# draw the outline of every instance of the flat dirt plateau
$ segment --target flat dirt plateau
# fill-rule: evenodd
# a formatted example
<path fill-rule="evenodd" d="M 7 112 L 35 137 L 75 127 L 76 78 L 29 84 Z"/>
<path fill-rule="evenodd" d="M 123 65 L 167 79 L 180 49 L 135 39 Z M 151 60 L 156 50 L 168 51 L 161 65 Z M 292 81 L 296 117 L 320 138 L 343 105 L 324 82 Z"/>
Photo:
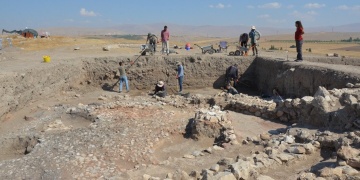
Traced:
<path fill-rule="evenodd" d="M 226 53 L 219 53 L 202 55 L 199 49 L 188 51 L 178 50 L 179 54 L 144 56 L 139 59 L 128 73 L 130 81 L 130 92 L 117 93 L 118 85 L 112 86 L 118 78 L 116 67 L 118 61 L 131 62 L 138 57 L 140 43 L 133 41 L 98 40 L 82 38 L 62 38 L 29 40 L 14 37 L 13 47 L 4 46 L 0 53 L 0 179 L 146 179 L 220 179 L 224 180 L 241 179 L 277 180 L 300 179 L 360 179 L 360 107 L 359 102 L 360 94 L 359 83 L 347 84 L 348 88 L 330 90 L 320 87 L 314 96 L 309 96 L 280 100 L 255 96 L 245 94 L 229 95 L 214 87 L 225 69 L 236 62 L 244 64 L 256 57 L 228 57 Z M 174 66 L 179 59 L 194 65 L 185 65 L 185 94 L 178 94 Z M 168 95 L 164 97 L 152 96 L 151 91 L 158 79 L 166 82 Z M 291 54 L 268 52 L 260 52 L 260 57 L 268 57 L 280 61 L 296 56 Z M 354 75 L 358 73 L 358 66 L 342 65 L 342 69 L 353 70 Z M 321 68 L 341 66 L 333 62 L 327 64 L 322 62 Z M 43 63 L 43 55 L 51 56 L 51 62 Z M 302 62 L 316 64 L 317 59 L 312 56 L 314 62 Z M 204 39 L 198 43 L 208 43 Z M 102 47 L 107 47 L 108 51 L 104 51 Z"/>

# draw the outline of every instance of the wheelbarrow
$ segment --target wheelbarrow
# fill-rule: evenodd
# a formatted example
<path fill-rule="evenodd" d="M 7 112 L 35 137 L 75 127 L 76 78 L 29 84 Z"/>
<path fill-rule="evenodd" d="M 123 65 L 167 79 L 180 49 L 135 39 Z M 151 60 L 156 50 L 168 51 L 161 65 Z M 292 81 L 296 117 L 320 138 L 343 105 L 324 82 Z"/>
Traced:
<path fill-rule="evenodd" d="M 145 53 L 150 53 L 148 54 L 153 55 L 155 54 L 155 50 L 154 46 L 156 45 L 148 44 L 144 44 L 140 46 L 140 48 L 141 52 L 140 50 L 141 55 L 143 55 L 143 56 L 147 54 Z"/>
<path fill-rule="evenodd" d="M 212 53 L 216 52 L 216 49 L 213 48 L 213 45 L 204 46 L 202 47 L 196 44 L 193 44 L 199 47 L 202 51 L 202 54 L 207 54 L 205 53 L 214 54 Z"/>
<path fill-rule="evenodd" d="M 247 53 L 242 53 L 245 52 L 249 51 L 249 48 L 241 47 L 242 46 L 237 46 L 237 50 L 235 51 L 233 51 L 229 52 L 229 55 L 232 56 L 242 56 L 240 55 L 244 56 L 247 56 Z"/>

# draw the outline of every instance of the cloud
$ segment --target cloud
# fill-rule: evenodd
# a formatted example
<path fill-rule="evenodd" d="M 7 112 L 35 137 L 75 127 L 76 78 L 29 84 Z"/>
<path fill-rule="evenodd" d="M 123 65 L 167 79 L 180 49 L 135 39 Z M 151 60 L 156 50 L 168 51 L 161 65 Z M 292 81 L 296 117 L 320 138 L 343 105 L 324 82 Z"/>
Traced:
<path fill-rule="evenodd" d="M 340 5 L 342 6 L 339 6 L 335 9 L 343 10 L 347 10 L 351 8 L 346 5 Z"/>
<path fill-rule="evenodd" d="M 276 9 L 281 7 L 281 4 L 277 2 L 272 2 L 274 3 L 269 3 L 257 6 L 260 8 L 272 9 Z"/>
<path fill-rule="evenodd" d="M 81 16 L 94 17 L 99 15 L 93 11 L 88 11 L 84 8 L 81 8 L 80 10 L 80 14 Z"/>
<path fill-rule="evenodd" d="M 350 6 L 345 5 L 341 5 L 337 7 L 336 8 L 336 9 L 343 10 L 356 10 L 354 11 L 359 10 L 360 10 L 360 5 L 357 5 L 349 7 Z"/>
<path fill-rule="evenodd" d="M 250 5 L 249 5 L 245 7 L 249 8 L 247 9 L 251 9 L 256 8 L 254 6 Z"/>
<path fill-rule="evenodd" d="M 293 11 L 290 15 L 294 16 L 294 17 L 299 19 L 301 20 L 314 21 L 315 19 L 313 14 L 311 14 L 312 12 L 310 11 L 306 13 L 302 13 L 295 10 L 296 11 Z"/>
<path fill-rule="evenodd" d="M 220 9 L 229 8 L 232 6 L 230 4 L 226 5 L 222 4 L 223 3 L 219 3 L 216 5 L 209 5 L 210 8 L 217 8 Z"/>
<path fill-rule="evenodd" d="M 314 11 L 308 11 L 307 14 L 312 15 L 317 15 L 318 13 Z"/>
<path fill-rule="evenodd" d="M 286 23 L 286 20 L 284 19 L 268 19 L 266 20 L 268 23 L 275 24 L 279 24 Z"/>
<path fill-rule="evenodd" d="M 67 19 L 63 20 L 66 22 L 70 22 L 70 23 L 74 22 L 74 19 Z"/>
<path fill-rule="evenodd" d="M 262 14 L 264 15 L 259 15 L 258 18 L 265 19 L 270 18 L 270 15 L 266 14 Z"/>
<path fill-rule="evenodd" d="M 321 8 L 327 6 L 324 4 L 313 3 L 309 3 L 304 6 L 307 8 L 311 8 L 309 9 L 316 8 Z"/>

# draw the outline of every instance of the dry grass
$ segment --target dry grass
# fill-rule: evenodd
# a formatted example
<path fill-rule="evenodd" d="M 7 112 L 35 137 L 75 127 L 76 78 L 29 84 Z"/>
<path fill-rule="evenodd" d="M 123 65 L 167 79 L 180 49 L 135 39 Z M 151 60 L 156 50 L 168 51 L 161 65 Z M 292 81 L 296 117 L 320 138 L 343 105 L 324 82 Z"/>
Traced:
<path fill-rule="evenodd" d="M 305 42 L 303 45 L 303 50 L 304 54 L 308 54 L 325 55 L 329 53 L 337 53 L 342 56 L 360 57 L 360 52 L 357 47 L 360 47 L 360 44 L 348 43 L 315 43 Z M 282 51 L 296 52 L 296 48 L 290 48 L 291 45 L 295 45 L 295 41 L 293 42 L 275 42 L 267 41 L 265 42 L 260 42 L 260 48 L 264 48 L 268 50 L 272 45 L 276 47 L 277 48 L 281 48 L 284 50 Z M 311 48 L 311 52 L 306 51 L 306 50 Z"/>
<path fill-rule="evenodd" d="M 33 51 L 46 50 L 60 48 L 73 48 L 78 46 L 85 47 L 94 47 L 121 44 L 131 44 L 135 46 L 131 47 L 122 47 L 116 51 L 124 51 L 124 53 L 138 51 L 140 44 L 144 44 L 146 40 L 145 36 L 139 40 L 132 40 L 120 38 L 98 37 L 63 37 L 57 36 L 46 38 L 30 39 L 15 35 L 10 36 L 13 40 L 13 46 L 20 48 L 27 51 Z M 335 43 L 317 42 L 319 43 L 311 42 L 305 42 L 303 46 L 304 54 L 311 55 L 309 54 L 324 55 L 330 53 L 337 53 L 343 56 L 360 57 L 360 44 L 350 43 Z M 213 44 L 215 49 L 221 40 L 229 41 L 229 50 L 235 50 L 238 43 L 238 38 L 218 38 L 196 37 L 173 36 L 170 40 L 170 46 L 177 45 L 183 48 L 188 41 L 193 47 L 195 43 L 203 46 Z M 260 49 L 264 49 L 268 50 L 272 45 L 278 48 L 282 48 L 283 51 L 296 52 L 296 48 L 290 48 L 291 45 L 295 45 L 295 42 L 291 40 L 293 35 L 284 35 L 280 36 L 263 37 L 260 42 Z M 318 34 L 314 34 L 313 36 L 317 36 L 319 39 L 325 39 Z M 333 36 L 325 33 L 326 39 Z M 7 41 L 3 41 L 4 46 L 7 46 Z M 312 52 L 305 51 L 311 47 Z M 285 40 L 283 41 L 270 41 L 272 40 Z"/>

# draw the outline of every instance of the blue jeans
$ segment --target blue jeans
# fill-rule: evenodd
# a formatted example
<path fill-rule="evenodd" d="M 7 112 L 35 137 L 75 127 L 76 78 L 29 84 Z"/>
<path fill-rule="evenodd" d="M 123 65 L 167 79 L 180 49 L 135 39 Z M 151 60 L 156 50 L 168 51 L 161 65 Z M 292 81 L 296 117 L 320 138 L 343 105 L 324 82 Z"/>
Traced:
<path fill-rule="evenodd" d="M 303 40 L 296 40 L 296 44 L 297 54 L 297 60 L 303 60 L 302 53 L 302 48 Z"/>
<path fill-rule="evenodd" d="M 178 78 L 179 88 L 180 93 L 181 92 L 183 88 L 182 89 L 183 85 L 182 87 L 183 81 L 184 76 L 179 76 Z"/>
<path fill-rule="evenodd" d="M 127 92 L 128 90 L 129 92 L 129 87 L 128 83 L 127 76 L 121 76 L 119 80 L 119 90 L 121 93 L 122 89 L 123 82 L 125 82 Z"/>

